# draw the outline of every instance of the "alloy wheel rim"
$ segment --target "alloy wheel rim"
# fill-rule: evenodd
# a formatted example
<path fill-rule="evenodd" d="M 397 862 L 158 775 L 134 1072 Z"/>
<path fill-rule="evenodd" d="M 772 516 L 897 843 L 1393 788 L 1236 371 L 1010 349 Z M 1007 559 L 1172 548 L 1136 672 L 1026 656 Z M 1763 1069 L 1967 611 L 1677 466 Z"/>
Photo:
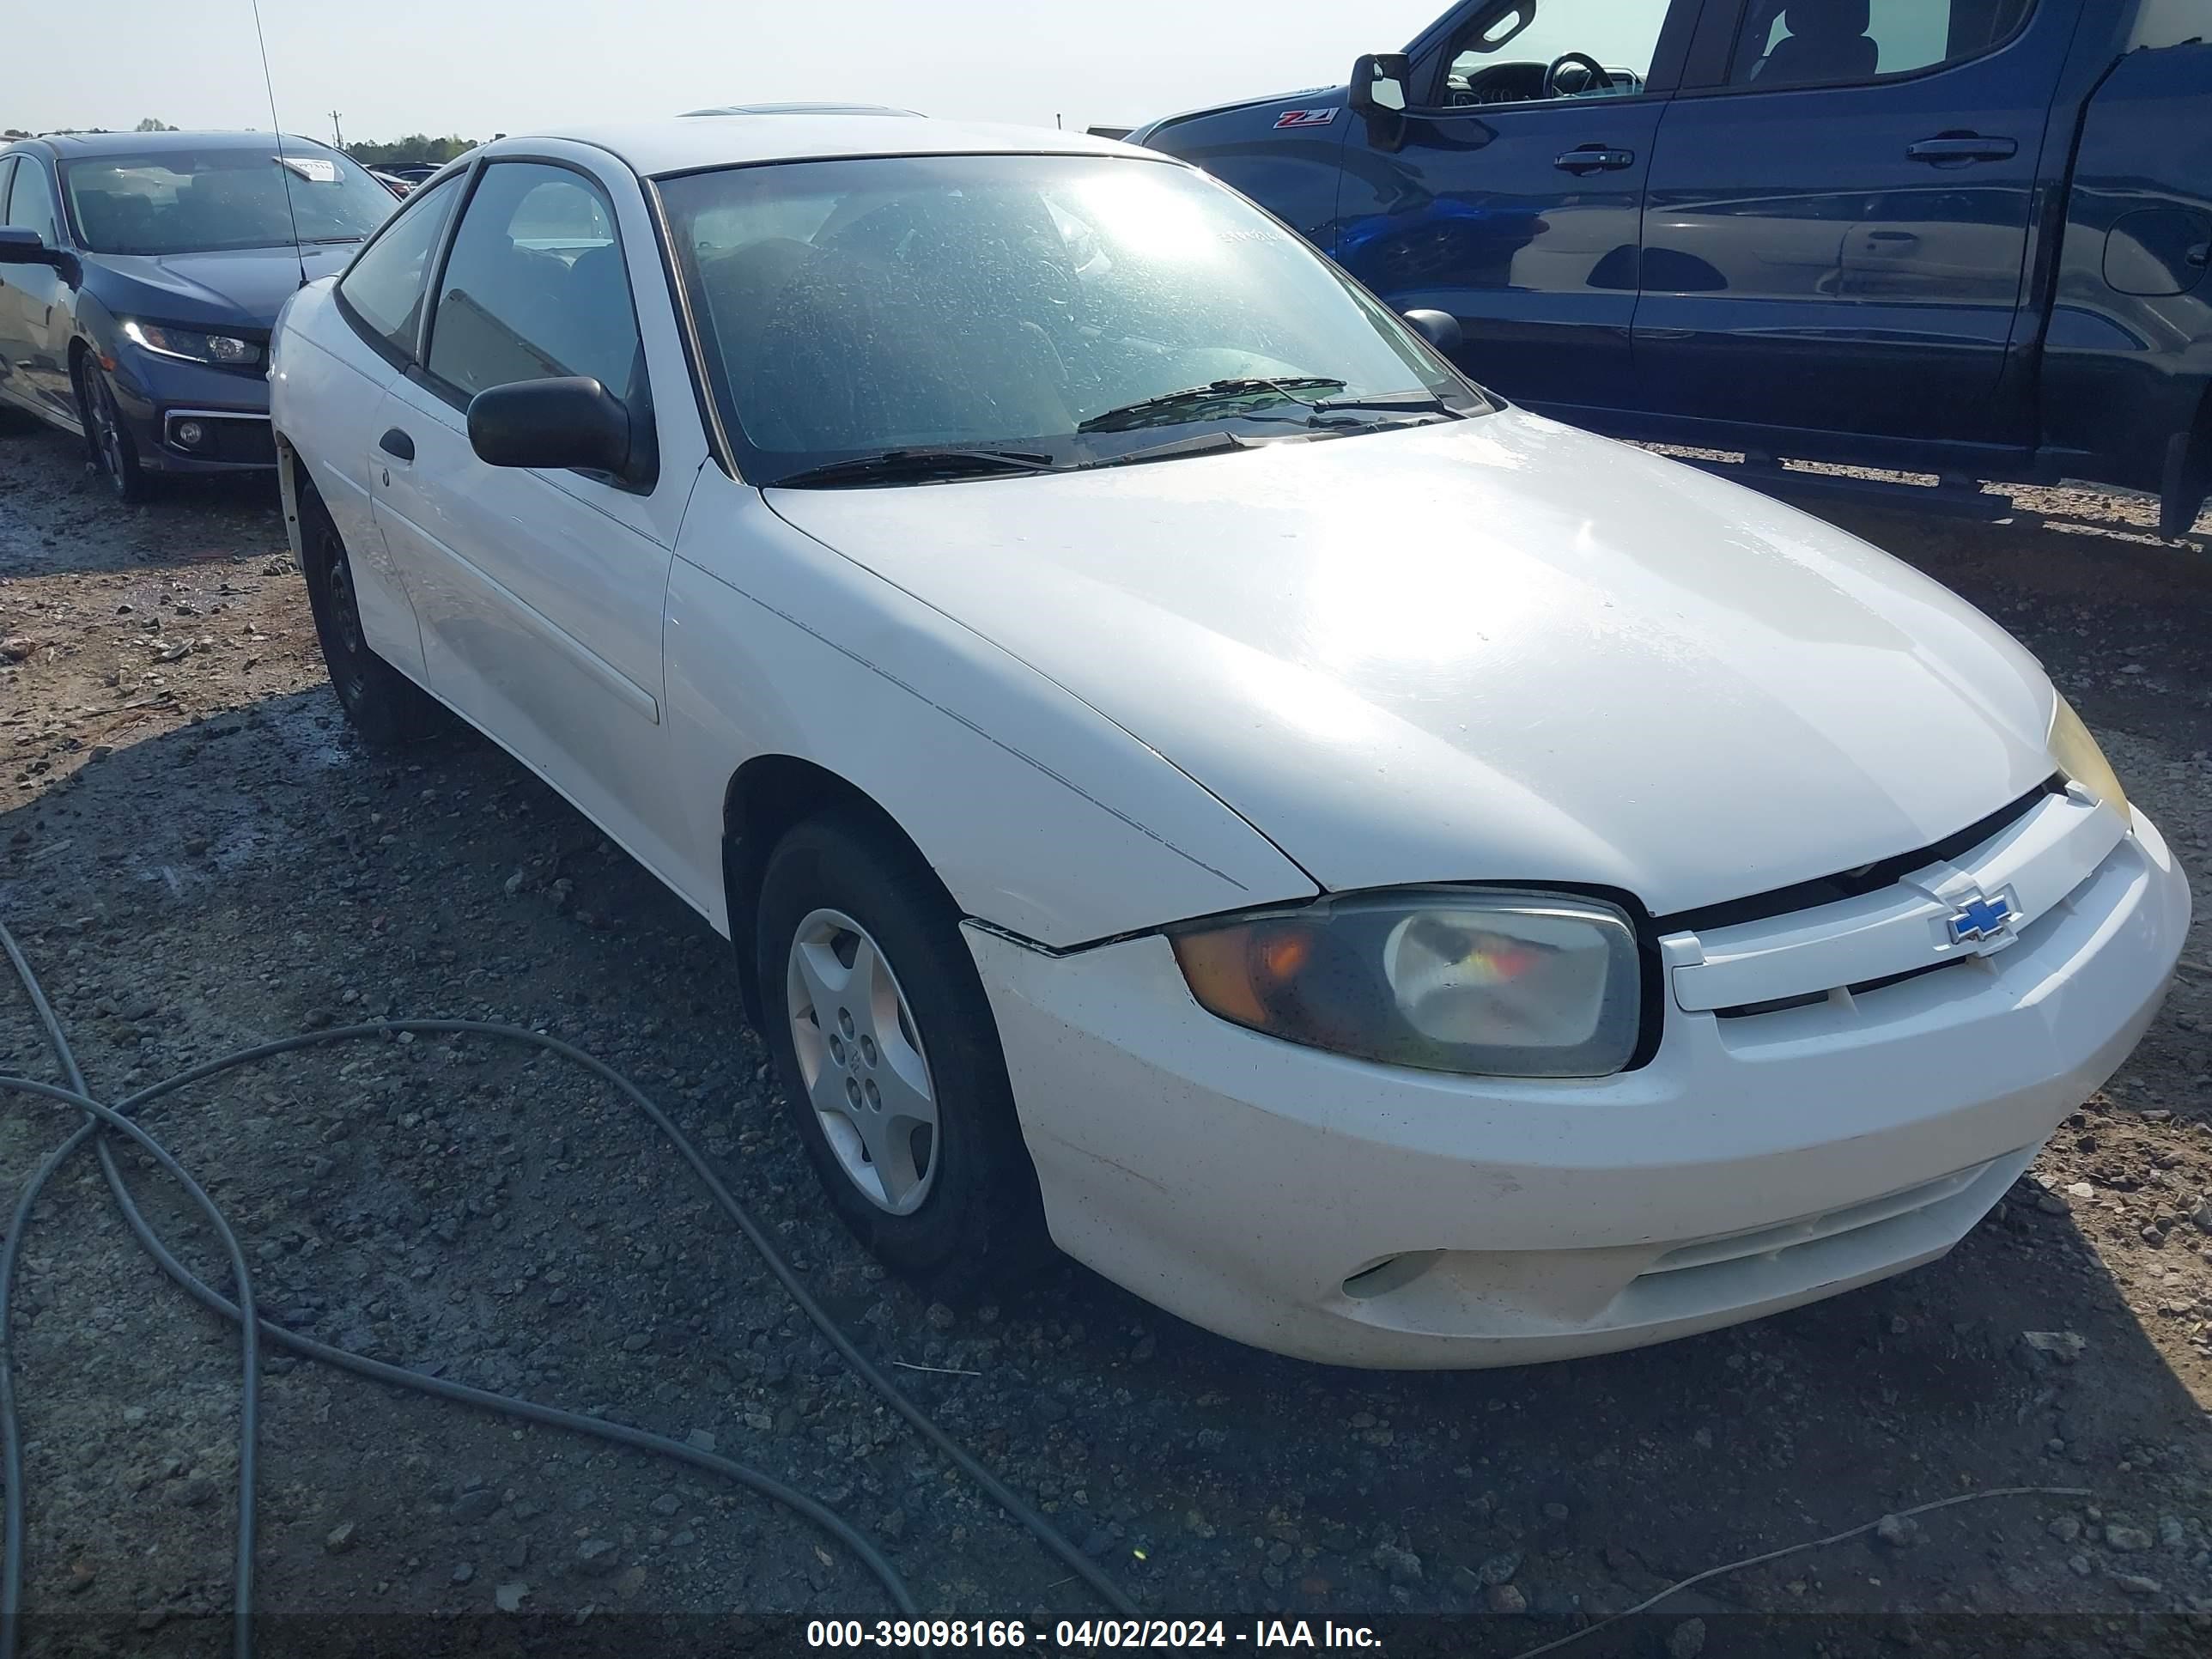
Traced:
<path fill-rule="evenodd" d="M 101 461 L 112 485 L 119 490 L 125 486 L 127 462 L 124 453 L 119 419 L 112 398 L 104 384 L 95 380 L 93 398 Z"/>
<path fill-rule="evenodd" d="M 940 1161 L 941 1139 L 933 1079 L 910 1006 L 881 948 L 866 929 L 844 912 L 823 908 L 810 913 L 795 930 L 788 954 L 787 987 L 792 1034 L 805 1088 L 829 1146 L 844 1175 L 875 1206 L 893 1214 L 911 1214 L 927 1199 Z"/>

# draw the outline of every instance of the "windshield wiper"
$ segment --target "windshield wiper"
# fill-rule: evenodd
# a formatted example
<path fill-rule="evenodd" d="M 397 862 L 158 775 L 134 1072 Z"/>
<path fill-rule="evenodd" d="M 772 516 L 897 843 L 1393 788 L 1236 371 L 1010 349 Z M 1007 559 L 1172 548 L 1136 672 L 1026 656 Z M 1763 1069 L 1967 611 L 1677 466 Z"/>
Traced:
<path fill-rule="evenodd" d="M 1328 377 L 1295 376 L 1275 379 L 1249 377 L 1218 380 L 1206 384 L 1164 393 L 1109 410 L 1080 422 L 1076 429 L 1083 433 L 1118 431 L 1166 422 L 1194 414 L 1210 404 L 1270 394 L 1310 409 L 1317 406 L 1296 394 L 1300 392 L 1322 392 L 1343 389 L 1346 381 Z"/>
<path fill-rule="evenodd" d="M 1224 429 L 1139 447 L 1124 452 L 1078 463 L 1075 470 L 1093 470 L 1181 458 L 1190 455 L 1256 447 L 1255 444 Z"/>
<path fill-rule="evenodd" d="M 772 480 L 770 487 L 808 487 L 851 483 L 917 482 L 936 477 L 1004 475 L 1055 470 L 1056 464 L 1050 456 L 1036 453 L 988 449 L 904 448 L 821 464 Z"/>
<path fill-rule="evenodd" d="M 364 240 L 364 234 L 348 234 L 302 239 L 302 246 L 317 246 L 357 243 Z"/>
<path fill-rule="evenodd" d="M 1442 397 L 1429 392 L 1410 392 L 1358 398 L 1328 399 L 1310 405 L 1317 415 L 1341 411 L 1432 412 L 1457 415 L 1461 412 Z"/>

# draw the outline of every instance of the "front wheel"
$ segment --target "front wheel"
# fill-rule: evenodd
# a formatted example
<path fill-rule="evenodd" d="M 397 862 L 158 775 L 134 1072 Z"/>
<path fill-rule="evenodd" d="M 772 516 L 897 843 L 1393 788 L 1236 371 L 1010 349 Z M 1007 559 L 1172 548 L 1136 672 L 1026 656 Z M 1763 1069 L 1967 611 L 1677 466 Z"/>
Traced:
<path fill-rule="evenodd" d="M 106 372 L 96 363 L 87 361 L 79 372 L 77 387 L 80 411 L 87 437 L 91 470 L 116 500 L 127 505 L 145 501 L 151 492 L 151 480 L 140 464 L 137 444 L 122 417 Z"/>
<path fill-rule="evenodd" d="M 886 1266 L 943 1295 L 969 1294 L 1024 1274 L 1049 1255 L 1035 1178 L 1019 1130 L 996 1030 L 973 963 L 958 936 L 958 914 L 925 863 L 884 830 L 854 812 L 809 820 L 789 831 L 769 859 L 757 910 L 757 965 L 766 1026 L 787 1105 L 831 1206 L 846 1224 Z"/>
<path fill-rule="evenodd" d="M 374 653 L 362 631 L 352 569 L 343 539 L 320 499 L 303 485 L 298 502 L 301 561 L 318 638 L 332 685 L 349 722 L 371 747 L 393 747 L 431 736 L 442 726 L 442 708 L 428 695 Z"/>

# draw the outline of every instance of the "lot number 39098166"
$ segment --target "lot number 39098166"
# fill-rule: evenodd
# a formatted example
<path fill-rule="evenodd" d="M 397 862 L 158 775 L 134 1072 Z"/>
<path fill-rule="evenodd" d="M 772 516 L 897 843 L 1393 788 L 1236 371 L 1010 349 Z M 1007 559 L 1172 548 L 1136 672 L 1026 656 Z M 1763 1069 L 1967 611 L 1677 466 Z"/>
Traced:
<path fill-rule="evenodd" d="M 817 1649 L 1020 1649 L 1030 1645 L 1030 1633 L 1021 1620 L 878 1620 L 872 1623 L 854 1620 L 810 1620 L 806 1631 L 808 1646 Z M 1225 1647 L 1228 1638 L 1222 1620 L 1058 1620 L 1048 1643 L 1042 1630 L 1036 1634 L 1039 1647 L 1080 1651 L 1103 1649 Z"/>

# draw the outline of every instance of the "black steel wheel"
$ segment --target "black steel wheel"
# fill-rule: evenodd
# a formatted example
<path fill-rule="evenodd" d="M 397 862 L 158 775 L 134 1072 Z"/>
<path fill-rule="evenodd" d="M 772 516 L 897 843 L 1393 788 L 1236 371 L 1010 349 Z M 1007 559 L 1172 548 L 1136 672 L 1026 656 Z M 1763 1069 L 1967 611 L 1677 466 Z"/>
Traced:
<path fill-rule="evenodd" d="M 343 538 L 319 496 L 303 482 L 299 498 L 301 560 L 317 633 L 330 678 L 347 720 L 365 741 L 376 747 L 397 746 L 433 735 L 443 724 L 443 708 L 428 694 L 378 655 L 369 645 L 362 624 L 355 574 Z"/>

